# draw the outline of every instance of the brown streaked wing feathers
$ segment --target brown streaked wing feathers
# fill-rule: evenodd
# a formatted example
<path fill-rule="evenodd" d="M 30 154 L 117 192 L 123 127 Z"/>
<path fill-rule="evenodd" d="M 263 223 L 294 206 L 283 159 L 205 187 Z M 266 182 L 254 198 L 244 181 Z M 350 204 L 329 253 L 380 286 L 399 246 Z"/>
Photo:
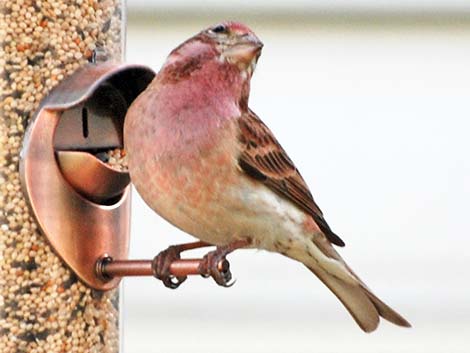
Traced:
<path fill-rule="evenodd" d="M 293 163 L 275 138 L 270 130 L 250 109 L 248 112 L 243 114 L 239 119 L 240 136 L 239 137 L 243 149 L 239 158 L 239 164 L 242 170 L 250 176 L 262 182 L 276 192 L 289 200 L 312 216 L 314 220 L 325 235 L 332 243 L 340 246 L 344 246 L 344 242 L 332 231 L 326 222 L 320 209 L 316 204 L 305 182 Z"/>

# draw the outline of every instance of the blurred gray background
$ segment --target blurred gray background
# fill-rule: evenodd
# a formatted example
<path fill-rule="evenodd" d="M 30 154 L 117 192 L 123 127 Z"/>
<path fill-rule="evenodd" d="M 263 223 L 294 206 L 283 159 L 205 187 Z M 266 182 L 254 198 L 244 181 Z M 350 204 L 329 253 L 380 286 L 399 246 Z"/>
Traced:
<path fill-rule="evenodd" d="M 377 295 L 405 316 L 413 325 L 413 329 L 402 329 L 383 322 L 375 333 L 369 335 L 362 333 L 336 298 L 302 266 L 279 255 L 256 251 L 238 251 L 229 258 L 237 283 L 230 289 L 219 288 L 212 280 L 193 277 L 174 292 L 151 278 L 126 279 L 124 286 L 124 351 L 153 353 L 212 352 L 224 353 L 403 352 L 470 353 L 470 249 L 470 165 L 469 161 L 470 101 L 470 2 L 442 0 L 388 1 L 357 0 L 327 1 L 212 1 L 128 0 L 127 62 L 147 64 L 157 70 L 174 47 L 203 28 L 224 19 L 236 19 L 247 23 L 263 41 L 265 46 L 252 82 L 251 107 L 272 129 L 302 173 L 331 226 L 348 244 L 340 252 Z M 169 245 L 193 240 L 156 216 L 134 192 L 131 258 L 150 258 Z"/>

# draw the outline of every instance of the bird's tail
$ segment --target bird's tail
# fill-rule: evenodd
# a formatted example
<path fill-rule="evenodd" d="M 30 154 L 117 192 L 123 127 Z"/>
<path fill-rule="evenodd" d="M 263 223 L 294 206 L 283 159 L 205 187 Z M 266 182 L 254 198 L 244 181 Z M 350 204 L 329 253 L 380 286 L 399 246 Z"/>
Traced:
<path fill-rule="evenodd" d="M 380 317 L 381 317 L 397 325 L 407 327 L 412 326 L 399 314 L 383 302 L 369 290 L 363 282 L 347 267 L 350 272 L 352 280 L 347 281 L 327 272 L 316 263 L 307 266 L 338 298 L 346 308 L 363 331 L 368 332 L 374 331 L 378 326 Z"/>

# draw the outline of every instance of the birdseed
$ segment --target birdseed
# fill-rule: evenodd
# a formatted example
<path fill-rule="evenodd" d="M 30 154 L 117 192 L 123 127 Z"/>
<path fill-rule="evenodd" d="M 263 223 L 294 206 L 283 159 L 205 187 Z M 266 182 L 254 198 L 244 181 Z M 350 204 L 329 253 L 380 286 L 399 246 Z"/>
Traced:
<path fill-rule="evenodd" d="M 114 169 L 124 172 L 128 172 L 128 165 L 127 156 L 125 150 L 117 148 L 103 152 L 98 153 L 96 156 L 102 161 L 106 163 Z"/>
<path fill-rule="evenodd" d="M 77 278 L 54 253 L 40 232 L 21 191 L 18 166 L 24 133 L 33 113 L 41 101 L 54 86 L 81 66 L 92 60 L 122 60 L 123 29 L 121 0 L 0 0 L 0 353 L 22 352 L 45 353 L 85 352 L 104 353 L 119 351 L 119 290 L 101 292 L 90 289 L 81 282 Z M 113 157 L 113 163 L 120 164 L 122 159 Z"/>

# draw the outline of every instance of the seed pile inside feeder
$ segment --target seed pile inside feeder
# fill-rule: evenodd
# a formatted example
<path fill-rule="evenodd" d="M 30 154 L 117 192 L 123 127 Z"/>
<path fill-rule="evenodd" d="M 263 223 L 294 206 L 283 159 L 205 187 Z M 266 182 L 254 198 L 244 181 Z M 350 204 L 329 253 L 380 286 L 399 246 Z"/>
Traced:
<path fill-rule="evenodd" d="M 99 159 L 106 163 L 113 168 L 119 171 L 126 172 L 128 171 L 128 163 L 126 153 L 124 149 L 117 148 L 103 152 L 101 152 L 96 155 Z"/>
<path fill-rule="evenodd" d="M 21 192 L 18 168 L 20 151 L 25 129 L 35 110 L 44 96 L 65 77 L 92 59 L 121 61 L 122 38 L 121 5 L 119 0 L 0 0 L 0 353 L 29 352 L 59 353 L 72 352 L 117 352 L 119 348 L 119 331 L 118 290 L 103 293 L 91 290 L 80 282 L 53 252 L 40 232 Z"/>

